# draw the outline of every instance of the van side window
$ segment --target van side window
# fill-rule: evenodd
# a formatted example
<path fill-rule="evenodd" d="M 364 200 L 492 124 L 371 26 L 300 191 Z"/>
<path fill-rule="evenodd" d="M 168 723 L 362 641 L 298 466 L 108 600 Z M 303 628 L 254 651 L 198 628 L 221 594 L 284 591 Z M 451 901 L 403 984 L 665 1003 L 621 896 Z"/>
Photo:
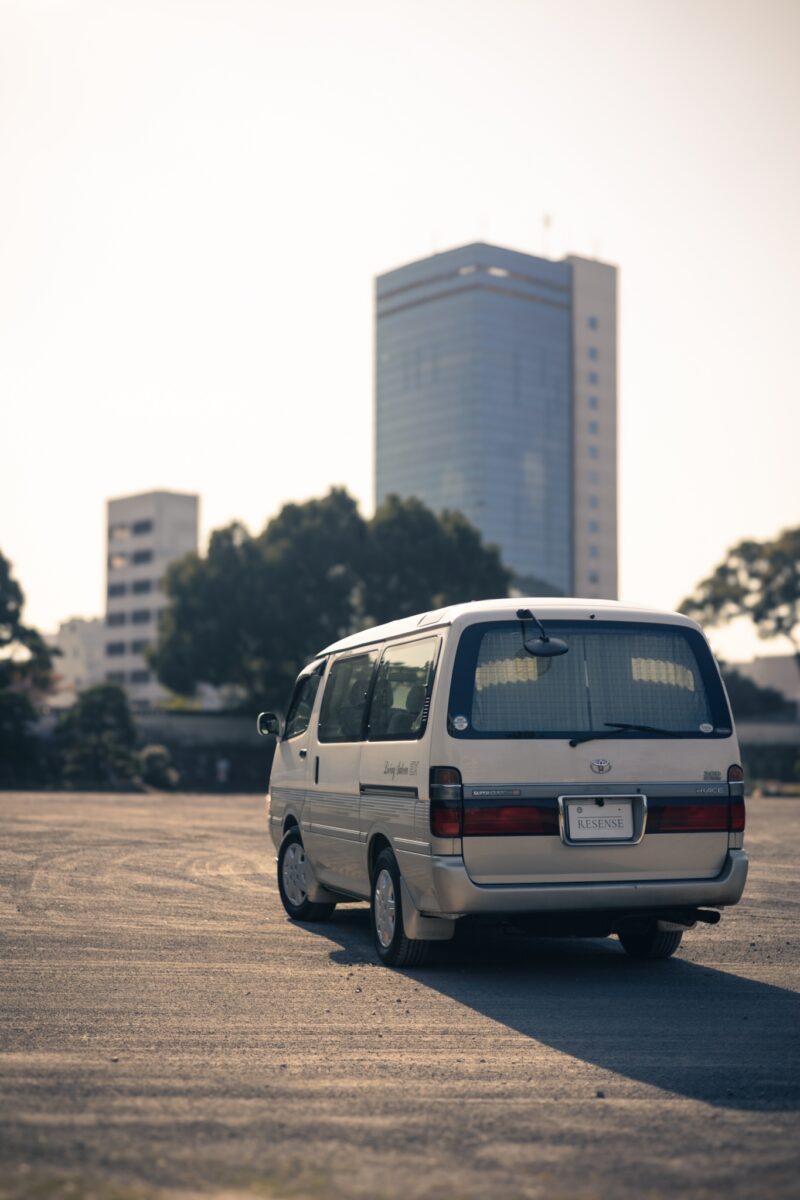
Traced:
<path fill-rule="evenodd" d="M 320 742 L 350 742 L 363 740 L 364 716 L 367 696 L 378 651 L 371 651 L 365 654 L 339 659 L 333 662 L 326 684 L 319 719 L 318 738 Z"/>
<path fill-rule="evenodd" d="M 429 693 L 438 642 L 435 637 L 408 643 L 388 646 L 384 651 L 378 670 L 370 708 L 368 734 L 370 740 L 408 740 L 420 738 L 424 731 Z"/>
<path fill-rule="evenodd" d="M 303 733 L 308 727 L 315 699 L 321 679 L 321 673 L 318 671 L 313 674 L 300 677 L 296 684 L 287 715 L 284 738 L 288 739 Z"/>

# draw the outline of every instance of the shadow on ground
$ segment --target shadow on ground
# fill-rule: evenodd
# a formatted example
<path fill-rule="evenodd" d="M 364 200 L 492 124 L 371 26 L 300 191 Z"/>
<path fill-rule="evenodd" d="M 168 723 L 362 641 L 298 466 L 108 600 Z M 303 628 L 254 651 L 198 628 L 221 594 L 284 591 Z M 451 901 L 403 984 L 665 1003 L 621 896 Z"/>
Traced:
<path fill-rule="evenodd" d="M 625 955 L 616 939 L 537 939 L 484 930 L 436 946 L 431 963 L 412 972 L 416 981 L 517 1032 L 568 1055 L 660 1089 L 720 1107 L 753 1111 L 795 1111 L 800 1109 L 800 997 L 787 990 L 676 958 L 660 962 L 636 961 Z M 331 923 L 306 927 L 335 945 L 330 957 L 340 965 L 374 959 L 367 908 L 340 909 Z"/>

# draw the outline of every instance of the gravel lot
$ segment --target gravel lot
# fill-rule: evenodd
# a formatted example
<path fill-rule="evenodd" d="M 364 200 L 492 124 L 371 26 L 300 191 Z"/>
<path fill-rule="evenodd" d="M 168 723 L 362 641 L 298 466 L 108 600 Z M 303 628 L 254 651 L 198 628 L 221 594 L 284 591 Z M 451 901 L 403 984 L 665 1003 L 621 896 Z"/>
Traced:
<path fill-rule="evenodd" d="M 751 873 L 744 900 L 715 928 L 701 927 L 685 937 L 678 959 L 640 964 L 624 956 L 616 940 L 551 942 L 495 937 L 440 948 L 431 967 L 396 973 L 373 964 L 366 907 L 341 908 L 331 924 L 300 928 L 287 922 L 278 899 L 261 797 L 49 795 L 3 793 L 0 801 L 0 1197 L 153 1200 L 157 1197 L 378 1198 L 589 1200 L 594 1197 L 798 1197 L 799 1144 L 800 800 L 774 798 L 752 801 L 747 815 Z"/>

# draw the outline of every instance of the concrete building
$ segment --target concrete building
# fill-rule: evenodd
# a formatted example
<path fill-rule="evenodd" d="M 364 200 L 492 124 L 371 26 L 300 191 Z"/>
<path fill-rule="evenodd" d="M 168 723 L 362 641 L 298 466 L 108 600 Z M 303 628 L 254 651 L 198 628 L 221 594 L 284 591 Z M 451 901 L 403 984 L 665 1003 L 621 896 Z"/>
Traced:
<path fill-rule="evenodd" d="M 72 706 L 80 692 L 96 684 L 104 681 L 106 668 L 105 657 L 106 627 L 102 618 L 73 618 L 62 623 L 57 632 L 46 637 L 47 644 L 60 652 L 53 662 L 54 690 L 47 700 L 52 707 L 60 708 Z"/>
<path fill-rule="evenodd" d="M 155 491 L 111 500 L 107 504 L 107 596 L 105 626 L 105 680 L 124 685 L 133 705 L 148 708 L 166 695 L 146 661 L 145 649 L 156 638 L 159 614 L 166 604 L 161 583 L 170 562 L 198 549 L 199 498 L 195 495 L 163 491 Z"/>
<path fill-rule="evenodd" d="M 485 540 L 498 545 L 522 592 L 617 598 L 617 270 L 611 265 L 572 256 L 557 262 L 477 242 L 384 273 L 376 281 L 376 504 L 388 495 L 417 496 L 435 510 L 458 509 L 480 530 Z"/>
<path fill-rule="evenodd" d="M 800 716 L 800 665 L 795 654 L 756 656 L 752 661 L 731 663 L 735 669 L 761 687 L 774 689 L 781 693 L 785 699 L 796 706 L 796 711 Z"/>

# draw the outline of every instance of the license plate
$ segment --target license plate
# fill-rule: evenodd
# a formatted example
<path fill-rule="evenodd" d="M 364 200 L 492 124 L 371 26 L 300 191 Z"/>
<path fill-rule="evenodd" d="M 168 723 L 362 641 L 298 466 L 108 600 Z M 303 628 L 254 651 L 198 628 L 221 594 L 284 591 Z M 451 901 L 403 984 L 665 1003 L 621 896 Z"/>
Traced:
<path fill-rule="evenodd" d="M 630 841 L 634 835 L 634 827 L 631 800 L 590 799 L 565 801 L 568 837 L 572 841 Z"/>

